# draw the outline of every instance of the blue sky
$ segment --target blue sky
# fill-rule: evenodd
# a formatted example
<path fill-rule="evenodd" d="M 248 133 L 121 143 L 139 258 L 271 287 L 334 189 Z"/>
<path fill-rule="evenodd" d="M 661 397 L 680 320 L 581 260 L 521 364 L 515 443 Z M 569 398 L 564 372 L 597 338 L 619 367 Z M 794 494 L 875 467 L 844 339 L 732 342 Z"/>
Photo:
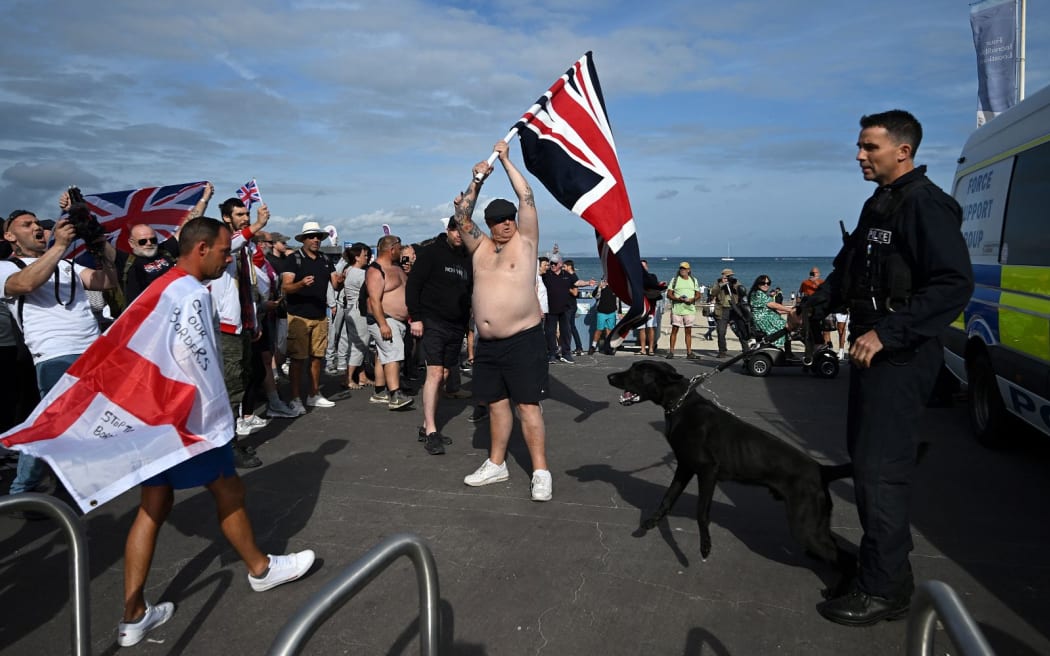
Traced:
<path fill-rule="evenodd" d="M 335 225 L 342 239 L 375 242 L 385 222 L 408 242 L 436 234 L 470 171 L 529 105 L 584 52 L 593 50 L 644 254 L 722 256 L 730 243 L 734 255 L 832 255 L 838 248 L 840 218 L 850 228 L 873 185 L 862 180 L 853 157 L 860 115 L 900 107 L 916 113 L 927 134 L 916 159 L 942 187 L 949 188 L 959 150 L 976 123 L 976 72 L 967 1 L 959 0 L 856 2 L 599 2 L 595 0 L 518 2 L 298 1 L 65 2 L 8 0 L 0 8 L 7 35 L 0 44 L 0 210 L 23 207 L 53 218 L 56 197 L 71 182 L 88 193 L 207 179 L 217 186 L 216 203 L 254 176 L 272 213 L 271 228 L 294 235 L 306 220 Z M 554 241 L 570 254 L 594 254 L 593 230 L 563 208 L 529 175 L 537 194 L 543 251 Z M 1050 7 L 1033 1 L 1028 7 L 1028 93 L 1050 84 Z M 497 170 L 480 202 L 513 193 Z"/>

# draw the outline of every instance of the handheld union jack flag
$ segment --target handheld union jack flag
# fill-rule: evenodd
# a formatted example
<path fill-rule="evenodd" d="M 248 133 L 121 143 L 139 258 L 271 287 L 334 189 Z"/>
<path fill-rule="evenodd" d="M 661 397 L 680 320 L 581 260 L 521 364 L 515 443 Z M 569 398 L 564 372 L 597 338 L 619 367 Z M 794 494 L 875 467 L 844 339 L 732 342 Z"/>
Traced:
<path fill-rule="evenodd" d="M 610 342 L 612 348 L 617 347 L 632 329 L 644 322 L 654 311 L 656 302 L 646 298 L 643 283 L 644 279 L 632 210 L 620 167 L 600 85 L 591 55 L 588 51 L 525 113 L 515 126 L 519 136 L 525 165 L 563 206 L 580 216 L 595 228 L 597 248 L 610 287 L 630 308 L 613 332 Z"/>
<path fill-rule="evenodd" d="M 261 202 L 261 196 L 255 179 L 254 178 L 240 187 L 237 191 L 237 196 L 245 205 L 249 212 L 254 202 Z"/>
<path fill-rule="evenodd" d="M 147 224 L 154 228 L 162 240 L 174 234 L 203 195 L 207 181 L 104 193 L 83 196 L 85 201 L 106 232 L 108 241 L 117 249 L 130 252 L 128 241 L 132 227 L 139 224 Z M 76 243 L 71 256 L 76 257 L 85 251 L 82 241 Z"/>

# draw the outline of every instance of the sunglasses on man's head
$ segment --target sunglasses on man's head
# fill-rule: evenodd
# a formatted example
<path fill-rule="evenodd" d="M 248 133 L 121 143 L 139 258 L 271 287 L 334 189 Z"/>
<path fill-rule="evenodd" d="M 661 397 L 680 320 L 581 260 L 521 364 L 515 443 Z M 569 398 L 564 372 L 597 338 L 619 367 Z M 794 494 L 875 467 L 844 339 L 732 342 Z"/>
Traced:
<path fill-rule="evenodd" d="M 137 239 L 136 241 L 137 245 L 142 246 L 149 244 L 154 244 L 154 245 L 158 244 L 158 239 L 155 235 L 154 237 Z"/>

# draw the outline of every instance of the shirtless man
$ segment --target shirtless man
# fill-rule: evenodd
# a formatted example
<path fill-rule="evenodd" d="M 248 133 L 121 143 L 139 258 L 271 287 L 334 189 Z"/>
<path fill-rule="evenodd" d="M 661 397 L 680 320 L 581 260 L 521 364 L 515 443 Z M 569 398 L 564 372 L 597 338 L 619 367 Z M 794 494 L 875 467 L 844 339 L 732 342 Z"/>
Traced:
<path fill-rule="evenodd" d="M 404 358 L 404 341 L 408 312 L 405 297 L 406 274 L 400 265 L 401 251 L 401 239 L 389 234 L 378 241 L 376 261 L 366 269 L 366 283 L 369 309 L 368 326 L 369 333 L 375 342 L 380 366 L 375 368 L 375 391 L 369 402 L 388 405 L 388 409 L 395 410 L 410 406 L 414 399 L 400 391 L 400 363 Z"/>
<path fill-rule="evenodd" d="M 489 457 L 484 464 L 463 480 L 468 486 L 480 486 L 509 480 L 505 458 L 513 422 L 511 402 L 515 404 L 533 466 L 531 492 L 533 501 L 549 501 L 552 496 L 552 484 L 545 457 L 545 429 L 539 403 L 547 382 L 546 344 L 540 322 L 540 309 L 535 291 L 539 227 L 532 190 L 523 176 L 510 161 L 508 143 L 501 141 L 493 147 L 519 200 L 519 207 L 504 199 L 497 199 L 488 204 L 483 215 L 492 237 L 485 236 L 472 221 L 474 206 L 483 181 L 494 169 L 485 162 L 475 164 L 469 188 L 455 200 L 456 221 L 467 249 L 471 254 L 474 271 L 472 305 L 479 338 L 476 347 L 473 378 L 475 397 L 489 407 L 491 442 Z"/>

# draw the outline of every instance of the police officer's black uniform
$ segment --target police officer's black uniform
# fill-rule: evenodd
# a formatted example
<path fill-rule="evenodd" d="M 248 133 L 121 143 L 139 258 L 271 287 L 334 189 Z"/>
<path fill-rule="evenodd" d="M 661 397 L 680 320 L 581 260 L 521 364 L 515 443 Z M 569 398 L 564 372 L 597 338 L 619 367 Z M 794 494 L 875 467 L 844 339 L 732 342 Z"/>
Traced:
<path fill-rule="evenodd" d="M 961 234 L 961 210 L 956 201 L 927 179 L 924 167 L 917 167 L 888 185 L 880 187 L 864 205 L 857 225 L 834 260 L 834 271 L 805 303 L 818 317 L 842 308 L 850 309 L 850 341 L 873 329 L 884 346 L 867 368 L 851 367 L 847 422 L 847 446 L 854 465 L 856 503 L 864 534 L 860 543 L 857 591 L 865 604 L 884 604 L 892 617 L 905 610 L 914 587 L 908 556 L 913 546 L 910 531 L 910 486 L 918 452 L 914 431 L 919 416 L 929 398 L 943 358 L 939 335 L 958 316 L 972 295 L 973 279 L 967 249 Z M 833 621 L 862 624 L 889 618 L 869 610 L 843 613 L 844 597 L 821 604 L 820 612 Z"/>

